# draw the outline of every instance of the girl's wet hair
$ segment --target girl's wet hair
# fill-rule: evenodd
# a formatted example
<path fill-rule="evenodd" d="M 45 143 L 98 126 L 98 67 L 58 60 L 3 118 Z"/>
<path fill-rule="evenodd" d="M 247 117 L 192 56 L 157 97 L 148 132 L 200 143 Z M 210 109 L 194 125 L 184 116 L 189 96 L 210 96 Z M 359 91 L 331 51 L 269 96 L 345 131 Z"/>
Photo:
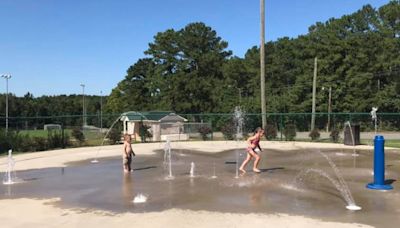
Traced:
<path fill-rule="evenodd" d="M 128 134 L 124 134 L 124 139 L 125 141 L 129 139 L 130 138 L 132 137 Z"/>
<path fill-rule="evenodd" d="M 263 131 L 265 130 L 261 127 L 257 127 L 254 132 L 254 135 L 261 131 Z"/>

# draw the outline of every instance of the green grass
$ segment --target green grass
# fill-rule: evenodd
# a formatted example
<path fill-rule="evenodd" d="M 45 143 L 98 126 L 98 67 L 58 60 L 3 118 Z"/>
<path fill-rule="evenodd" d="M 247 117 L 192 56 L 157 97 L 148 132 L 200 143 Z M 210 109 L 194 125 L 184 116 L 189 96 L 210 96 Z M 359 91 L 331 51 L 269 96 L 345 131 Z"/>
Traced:
<path fill-rule="evenodd" d="M 387 147 L 400 148 L 400 140 L 394 139 L 386 139 L 385 142 L 385 147 Z M 366 145 L 372 145 L 374 144 L 373 140 L 361 140 L 361 144 Z"/>
<path fill-rule="evenodd" d="M 22 130 L 18 132 L 23 135 L 28 135 L 31 137 L 40 137 L 47 138 L 48 134 L 48 131 L 46 130 Z M 85 139 L 89 140 L 102 138 L 105 136 L 98 132 L 88 131 L 84 131 Z M 65 135 L 70 135 L 71 137 L 72 130 L 70 129 L 65 129 L 64 132 Z M 61 132 L 60 129 L 58 132 L 62 133 Z"/>
<path fill-rule="evenodd" d="M 29 135 L 31 137 L 47 137 L 47 133 L 48 134 L 46 130 L 23 130 L 19 131 L 19 134 L 25 135 Z"/>
<path fill-rule="evenodd" d="M 104 134 L 100 134 L 99 132 L 89 131 L 85 131 L 83 132 L 85 136 L 86 141 L 87 140 L 95 140 L 100 139 L 102 140 L 104 136 Z"/>
<path fill-rule="evenodd" d="M 390 147 L 400 148 L 400 140 L 385 140 L 385 146 Z"/>
<path fill-rule="evenodd" d="M 20 133 L 19 134 L 25 135 L 29 135 L 31 137 L 40 137 L 47 138 L 48 134 L 48 131 L 46 130 L 22 130 L 18 132 Z M 66 129 L 65 128 L 64 133 L 69 135 L 71 134 L 71 130 L 70 129 Z"/>

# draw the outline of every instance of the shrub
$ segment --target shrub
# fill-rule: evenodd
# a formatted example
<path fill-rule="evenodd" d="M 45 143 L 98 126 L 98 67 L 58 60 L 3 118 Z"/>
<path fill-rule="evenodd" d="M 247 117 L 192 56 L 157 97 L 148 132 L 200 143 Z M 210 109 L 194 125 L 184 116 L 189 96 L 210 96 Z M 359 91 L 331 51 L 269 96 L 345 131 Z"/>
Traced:
<path fill-rule="evenodd" d="M 75 128 L 71 131 L 73 132 L 71 133 L 73 137 L 77 140 L 79 144 L 81 144 L 85 141 L 85 137 L 81 129 L 79 128 Z"/>
<path fill-rule="evenodd" d="M 337 142 L 338 142 L 340 138 L 339 133 L 340 135 L 340 131 L 338 129 L 334 128 L 333 128 L 330 133 L 330 137 L 331 141 L 336 143 Z"/>
<path fill-rule="evenodd" d="M 203 126 L 199 128 L 198 131 L 200 133 L 203 140 L 207 140 L 208 136 L 208 135 L 212 133 L 212 129 L 210 127 L 206 126 Z"/>
<path fill-rule="evenodd" d="M 33 137 L 32 140 L 32 150 L 37 151 L 43 151 L 47 149 L 47 142 L 46 138 L 40 137 Z"/>
<path fill-rule="evenodd" d="M 276 138 L 277 136 L 277 127 L 276 129 L 275 125 L 267 125 L 265 131 L 265 137 L 267 140 L 271 140 Z"/>
<path fill-rule="evenodd" d="M 63 145 L 63 141 L 62 134 L 57 132 L 58 131 L 53 130 L 49 130 L 48 133 L 47 140 L 48 144 L 48 148 L 61 148 Z"/>
<path fill-rule="evenodd" d="M 71 143 L 69 134 L 65 134 L 64 132 L 64 148 L 71 146 Z"/>
<path fill-rule="evenodd" d="M 28 151 L 35 151 L 35 148 L 33 148 L 33 141 L 31 137 L 30 138 L 29 134 L 27 134 L 23 136 L 23 140 L 21 140 L 21 142 L 19 146 L 19 151 L 27 152 Z"/>
<path fill-rule="evenodd" d="M 121 138 L 121 131 L 115 128 L 112 128 L 108 134 L 108 138 L 111 145 L 114 145 L 120 142 Z"/>
<path fill-rule="evenodd" d="M 320 138 L 320 134 L 318 129 L 316 128 L 315 128 L 309 133 L 309 137 L 311 137 L 312 141 L 318 140 Z"/>
<path fill-rule="evenodd" d="M 12 149 L 14 151 L 21 151 L 21 149 L 20 148 L 23 141 L 23 135 L 19 134 L 17 131 L 10 130 L 6 135 L 6 133 L 2 128 L 0 131 L 0 153 L 7 153 L 9 149 Z"/>
<path fill-rule="evenodd" d="M 284 127 L 283 133 L 285 137 L 286 141 L 293 141 L 295 139 L 296 135 L 296 128 L 295 124 L 289 123 L 290 124 L 286 124 L 285 129 Z"/>
<path fill-rule="evenodd" d="M 69 146 L 70 144 L 69 135 L 64 133 L 64 137 L 62 131 L 54 130 L 49 130 L 48 132 L 47 141 L 48 145 L 48 149 L 57 148 L 64 148 Z"/>
<path fill-rule="evenodd" d="M 9 135 L 6 135 L 5 131 L 2 129 L 0 129 L 0 151 L 1 149 L 0 153 L 6 153 L 10 148 L 11 150 L 11 144 L 9 139 Z"/>
<path fill-rule="evenodd" d="M 235 132 L 236 134 L 235 130 L 236 130 L 234 126 L 231 122 L 227 122 L 221 129 L 221 131 L 225 139 L 229 140 L 233 140 L 234 138 Z"/>

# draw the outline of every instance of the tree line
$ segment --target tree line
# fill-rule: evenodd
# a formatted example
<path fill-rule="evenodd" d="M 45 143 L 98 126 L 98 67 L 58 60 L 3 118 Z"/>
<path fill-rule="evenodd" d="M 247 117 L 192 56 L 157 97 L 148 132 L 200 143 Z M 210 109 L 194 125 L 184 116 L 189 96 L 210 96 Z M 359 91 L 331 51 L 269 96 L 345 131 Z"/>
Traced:
<path fill-rule="evenodd" d="M 309 27 L 309 32 L 296 38 L 284 37 L 265 44 L 266 56 L 266 96 L 268 112 L 310 112 L 312 103 L 312 84 L 314 57 L 318 57 L 317 112 L 327 112 L 328 89 L 322 91 L 322 87 L 332 88 L 332 112 L 369 112 L 372 106 L 377 106 L 381 112 L 400 112 L 400 2 L 396 0 L 376 9 L 367 4 L 355 13 L 336 19 L 332 18 L 323 23 L 319 22 Z M 260 95 L 259 48 L 255 46 L 249 49 L 243 58 L 235 56 L 228 49 L 228 43 L 218 36 L 216 31 L 202 22 L 190 24 L 179 30 L 170 29 L 156 34 L 145 53 L 148 57 L 140 59 L 128 68 L 126 77 L 112 90 L 106 107 L 109 112 L 120 112 L 130 110 L 170 110 L 180 113 L 224 113 L 231 112 L 235 106 L 240 105 L 248 112 L 260 113 Z"/>
<path fill-rule="evenodd" d="M 50 123 L 61 123 L 66 126 L 82 126 L 83 100 L 83 95 L 68 95 L 46 96 L 35 97 L 29 92 L 22 97 L 18 97 L 10 93 L 8 97 L 9 111 L 9 124 L 11 129 L 22 129 L 43 128 L 43 124 Z M 99 125 L 99 118 L 97 117 L 100 113 L 101 105 L 101 101 L 105 105 L 107 101 L 107 97 L 103 97 L 90 95 L 85 95 L 85 102 L 86 112 L 89 116 L 87 118 L 88 125 Z M 1 127 L 4 127 L 5 117 L 6 98 L 5 94 L 0 94 L 0 109 Z"/>

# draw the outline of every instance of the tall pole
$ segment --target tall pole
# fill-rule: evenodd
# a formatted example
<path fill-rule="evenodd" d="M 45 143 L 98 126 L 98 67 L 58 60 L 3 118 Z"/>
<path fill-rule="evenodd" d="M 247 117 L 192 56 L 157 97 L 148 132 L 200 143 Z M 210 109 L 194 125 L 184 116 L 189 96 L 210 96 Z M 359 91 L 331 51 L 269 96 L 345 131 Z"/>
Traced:
<path fill-rule="evenodd" d="M 11 75 L 9 74 L 4 74 L 0 76 L 4 78 L 5 78 L 6 82 L 6 135 L 8 135 L 8 112 L 9 114 L 8 109 L 8 81 L 11 77 Z"/>
<path fill-rule="evenodd" d="M 315 116 L 316 98 L 316 90 L 317 72 L 317 57 L 315 57 L 314 62 L 314 71 L 313 82 L 312 99 L 312 110 L 311 127 L 311 131 L 314 130 L 315 126 Z"/>
<path fill-rule="evenodd" d="M 85 94 L 84 90 L 85 88 L 85 84 L 80 84 L 80 85 L 82 88 L 82 97 L 83 101 L 82 104 L 83 102 L 82 107 L 83 127 L 87 125 L 86 122 L 86 117 L 85 102 Z"/>
<path fill-rule="evenodd" d="M 102 101 L 102 91 L 100 91 L 100 133 L 102 133 L 102 125 L 103 127 L 102 118 L 102 104 L 103 106 Z"/>
<path fill-rule="evenodd" d="M 242 103 L 242 95 L 241 88 L 238 89 L 239 95 L 239 105 L 243 104 Z"/>
<path fill-rule="evenodd" d="M 261 97 L 261 102 L 262 122 L 262 126 L 265 130 L 267 124 L 266 117 L 266 110 L 265 89 L 265 49 L 264 51 L 265 45 L 265 0 L 260 0 L 260 4 L 261 24 L 261 31 L 260 36 L 261 40 L 260 49 L 260 69 Z"/>
<path fill-rule="evenodd" d="M 8 121 L 9 116 L 8 99 L 8 81 L 11 77 L 11 75 L 9 75 L 5 77 L 6 79 L 6 135 L 8 135 L 8 123 L 9 119 Z"/>
<path fill-rule="evenodd" d="M 327 128 L 327 132 L 329 132 L 330 122 L 331 105 L 331 92 L 332 88 L 330 87 L 329 86 L 329 91 L 328 106 L 328 119 Z"/>

